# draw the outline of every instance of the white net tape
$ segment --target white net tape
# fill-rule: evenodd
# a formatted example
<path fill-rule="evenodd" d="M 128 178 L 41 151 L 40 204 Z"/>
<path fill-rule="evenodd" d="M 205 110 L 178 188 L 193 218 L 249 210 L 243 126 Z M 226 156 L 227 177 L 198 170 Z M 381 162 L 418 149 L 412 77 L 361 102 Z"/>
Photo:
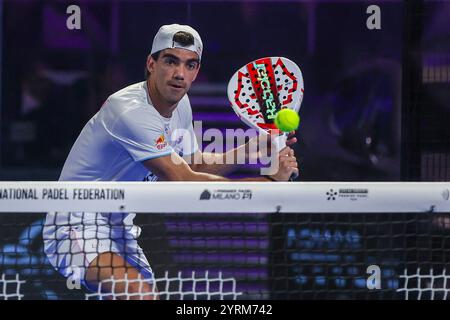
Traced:
<path fill-rule="evenodd" d="M 221 271 L 215 276 L 210 276 L 208 271 L 200 274 L 192 272 L 190 276 L 184 276 L 180 271 L 176 277 L 170 277 L 166 270 L 164 277 L 154 279 L 153 283 L 158 287 L 158 292 L 142 292 L 143 284 L 149 280 L 139 278 L 139 279 L 128 280 L 126 273 L 124 279 L 116 279 L 112 278 L 104 281 L 98 286 L 97 292 L 91 293 L 85 295 L 86 300 L 102 300 L 106 299 L 111 300 L 121 299 L 126 300 L 133 299 L 156 298 L 170 300 L 236 300 L 242 293 L 236 291 L 236 280 L 233 278 L 223 278 Z M 102 292 L 102 286 L 111 287 L 113 292 L 116 286 L 121 283 L 125 283 L 125 292 L 122 293 Z M 129 293 L 128 289 L 131 284 L 138 284 L 139 292 L 135 293 Z"/>
<path fill-rule="evenodd" d="M 24 295 L 20 293 L 21 285 L 25 283 L 25 281 L 24 280 L 20 280 L 19 275 L 20 274 L 16 274 L 15 278 L 9 279 L 4 275 L 6 274 L 2 274 L 0 281 L 0 299 L 7 300 L 21 300 L 24 296 Z"/>
<path fill-rule="evenodd" d="M 188 213 L 223 213 L 234 212 L 236 208 L 236 201 L 241 201 L 240 212 L 255 213 L 279 212 L 288 213 L 309 213 L 318 211 L 335 213 L 340 212 L 450 212 L 449 194 L 450 184 L 446 182 L 425 183 L 389 182 L 304 182 L 294 183 L 282 182 L 271 184 L 260 182 L 163 182 L 154 183 L 134 182 L 84 182 L 78 181 L 50 182 L 16 182 L 2 181 L 0 185 L 0 212 L 11 212 L 11 207 L 17 212 L 30 212 L 73 211 L 94 212 L 179 213 L 180 207 L 173 204 L 175 194 L 178 203 L 189 203 Z M 330 192 L 334 193 L 332 199 L 326 194 Z M 58 196 L 54 196 L 54 190 L 58 190 Z"/>
<path fill-rule="evenodd" d="M 398 289 L 397 292 L 404 292 L 406 300 L 447 300 L 450 296 L 449 294 L 450 290 L 450 281 L 448 281 L 450 275 L 446 275 L 446 269 L 434 275 L 434 271 L 432 268 L 428 271 L 422 271 L 418 268 L 415 274 L 409 275 L 407 269 L 404 270 L 404 274 L 399 277 L 404 280 L 404 284 L 403 288 Z"/>

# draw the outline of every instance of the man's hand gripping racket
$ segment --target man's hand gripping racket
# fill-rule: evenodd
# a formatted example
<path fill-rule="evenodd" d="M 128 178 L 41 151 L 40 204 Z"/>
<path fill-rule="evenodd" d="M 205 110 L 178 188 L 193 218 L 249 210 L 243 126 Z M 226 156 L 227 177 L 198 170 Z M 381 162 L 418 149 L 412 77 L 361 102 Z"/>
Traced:
<path fill-rule="evenodd" d="M 282 149 L 286 146 L 287 134 L 279 131 L 275 124 L 275 119 L 278 112 L 282 109 L 291 109 L 298 113 L 300 108 L 304 92 L 304 84 L 301 70 L 295 63 L 288 59 L 281 57 L 266 57 L 251 62 L 242 67 L 233 75 L 228 84 L 227 92 L 229 100 L 235 112 L 244 123 L 258 130 L 260 134 L 266 134 L 275 135 L 273 141 L 277 150 L 283 153 Z"/>

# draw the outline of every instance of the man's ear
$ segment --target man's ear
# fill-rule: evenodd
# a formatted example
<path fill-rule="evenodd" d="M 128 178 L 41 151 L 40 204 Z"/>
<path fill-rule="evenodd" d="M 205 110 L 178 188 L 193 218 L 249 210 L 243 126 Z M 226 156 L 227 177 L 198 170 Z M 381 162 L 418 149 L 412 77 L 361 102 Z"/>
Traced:
<path fill-rule="evenodd" d="M 155 61 L 154 60 L 151 56 L 152 55 L 148 55 L 147 60 L 147 70 L 150 74 L 153 70 Z"/>

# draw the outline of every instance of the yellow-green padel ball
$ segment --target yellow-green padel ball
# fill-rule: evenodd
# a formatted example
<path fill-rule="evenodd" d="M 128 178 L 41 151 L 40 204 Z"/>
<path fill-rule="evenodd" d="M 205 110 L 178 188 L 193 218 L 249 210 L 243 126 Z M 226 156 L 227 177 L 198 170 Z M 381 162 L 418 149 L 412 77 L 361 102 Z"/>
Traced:
<path fill-rule="evenodd" d="M 287 108 L 280 110 L 277 114 L 274 122 L 277 128 L 281 131 L 286 132 L 290 132 L 296 130 L 298 127 L 300 122 L 300 118 L 297 112 L 291 109 L 285 109 Z"/>

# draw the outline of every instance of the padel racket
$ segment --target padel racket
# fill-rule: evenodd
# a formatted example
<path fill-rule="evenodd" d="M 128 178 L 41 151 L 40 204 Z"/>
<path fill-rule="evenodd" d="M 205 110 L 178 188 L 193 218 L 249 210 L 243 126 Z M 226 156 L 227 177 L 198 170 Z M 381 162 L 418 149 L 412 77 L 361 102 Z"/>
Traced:
<path fill-rule="evenodd" d="M 227 92 L 229 100 L 235 112 L 243 122 L 253 128 L 257 129 L 260 133 L 269 134 L 274 130 L 278 130 L 274 123 L 278 111 L 284 108 L 294 109 L 297 113 L 300 108 L 304 93 L 304 84 L 301 70 L 295 63 L 288 59 L 283 57 L 264 57 L 251 62 L 242 67 L 233 75 L 228 84 Z M 280 150 L 286 146 L 287 133 L 280 133 L 274 140 L 278 150 Z"/>

